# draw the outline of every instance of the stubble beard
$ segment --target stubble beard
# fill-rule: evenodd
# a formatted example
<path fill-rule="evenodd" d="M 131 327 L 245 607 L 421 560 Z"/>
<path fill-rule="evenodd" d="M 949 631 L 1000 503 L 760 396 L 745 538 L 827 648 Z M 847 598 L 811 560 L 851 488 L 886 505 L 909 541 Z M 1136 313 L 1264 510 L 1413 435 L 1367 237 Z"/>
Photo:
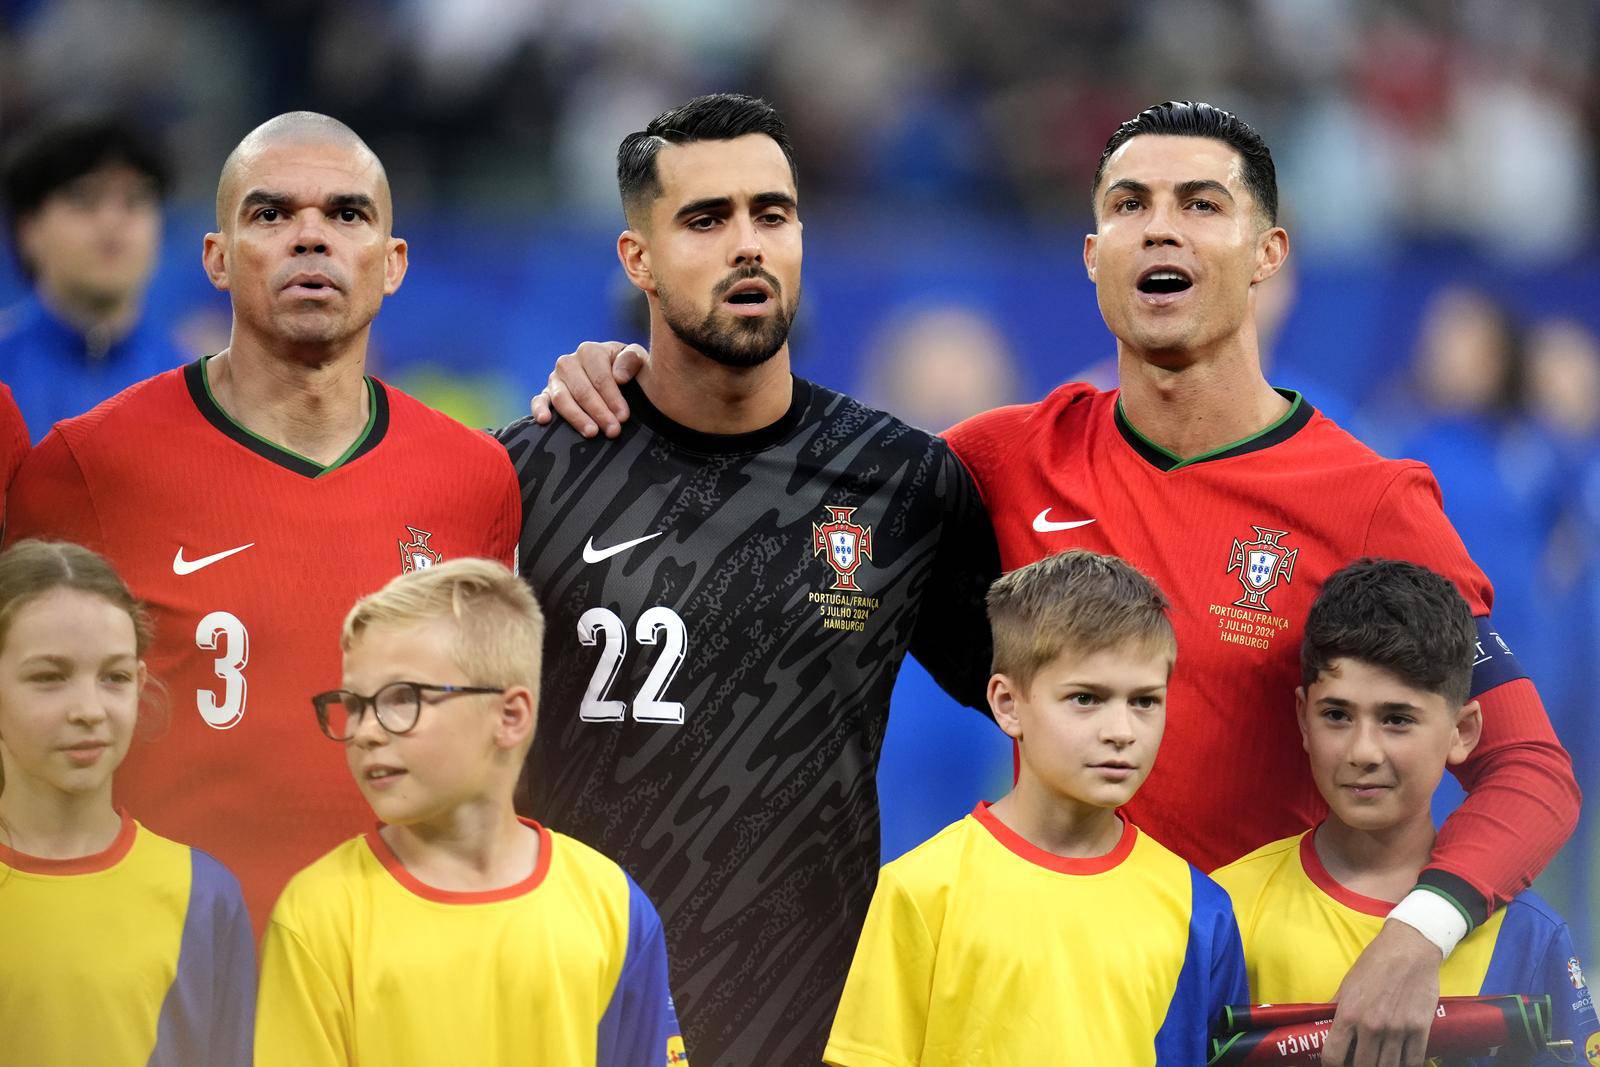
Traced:
<path fill-rule="evenodd" d="M 771 277 L 762 273 L 774 290 L 777 309 L 769 318 L 750 318 L 722 315 L 715 304 L 721 293 L 713 294 L 714 306 L 699 320 L 694 319 L 691 312 L 677 305 L 665 287 L 657 284 L 656 294 L 665 323 L 679 340 L 708 358 L 724 366 L 746 369 L 762 365 L 779 352 L 786 342 L 798 304 L 798 291 L 793 301 L 786 304 L 782 302 L 782 291 Z M 731 280 L 736 281 L 754 275 L 747 274 Z"/>

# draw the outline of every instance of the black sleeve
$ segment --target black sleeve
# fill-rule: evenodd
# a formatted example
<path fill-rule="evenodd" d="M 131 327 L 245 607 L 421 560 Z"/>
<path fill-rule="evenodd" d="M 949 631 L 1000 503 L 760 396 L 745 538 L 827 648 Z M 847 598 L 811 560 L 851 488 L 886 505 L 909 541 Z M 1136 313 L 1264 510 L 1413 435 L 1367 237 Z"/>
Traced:
<path fill-rule="evenodd" d="M 1000 574 L 999 550 L 992 525 L 972 476 L 946 445 L 938 485 L 943 511 L 942 531 L 931 574 L 923 593 L 911 642 L 911 652 L 948 694 L 969 706 L 989 714 L 986 694 L 992 659 L 992 639 L 985 610 L 988 587 Z"/>

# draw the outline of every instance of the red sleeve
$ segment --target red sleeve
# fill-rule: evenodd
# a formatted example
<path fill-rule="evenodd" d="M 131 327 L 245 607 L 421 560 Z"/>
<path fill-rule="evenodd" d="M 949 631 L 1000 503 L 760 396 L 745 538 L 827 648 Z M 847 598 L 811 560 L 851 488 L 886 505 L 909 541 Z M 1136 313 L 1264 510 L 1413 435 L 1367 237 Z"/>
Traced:
<path fill-rule="evenodd" d="M 0 382 L 0 479 L 0 524 L 3 524 L 5 515 L 4 498 L 30 448 L 30 438 L 24 418 L 8 387 Z"/>
<path fill-rule="evenodd" d="M 106 551 L 103 530 L 82 470 L 68 443 L 58 430 L 52 430 L 26 457 L 10 487 L 5 535 L 7 545 L 28 537 L 73 541 L 101 552 Z"/>
<path fill-rule="evenodd" d="M 505 473 L 502 500 L 491 535 L 491 543 L 495 558 L 515 572 L 518 568 L 517 552 L 521 533 L 522 519 L 522 504 L 520 483 L 509 455 L 495 440 L 495 449 Z"/>
<path fill-rule="evenodd" d="M 1007 458 L 1007 451 L 1015 447 L 1016 436 L 1022 424 L 1035 409 L 1037 405 L 1016 405 L 990 410 L 971 417 L 948 429 L 941 435 L 968 471 L 977 487 L 980 500 L 989 508 L 990 489 L 997 471 Z"/>
<path fill-rule="evenodd" d="M 1540 874 L 1575 829 L 1581 797 L 1568 753 L 1560 745 L 1534 684 L 1523 676 L 1486 689 L 1477 696 L 1483 715 L 1483 736 L 1469 759 L 1453 771 L 1469 795 L 1442 827 L 1420 882 L 1456 901 L 1474 928 Z M 1439 488 L 1425 465 L 1407 463 L 1378 503 L 1364 548 L 1367 554 L 1421 563 L 1452 579 L 1479 618 L 1489 615 L 1493 590 L 1443 513 Z"/>
<path fill-rule="evenodd" d="M 1363 546 L 1363 554 L 1384 558 L 1403 560 L 1423 565 L 1450 579 L 1467 601 L 1475 618 L 1489 614 L 1494 592 L 1486 576 L 1472 560 L 1460 538 L 1443 511 L 1441 489 L 1425 464 L 1407 461 L 1393 479 L 1374 510 Z"/>
<path fill-rule="evenodd" d="M 1478 696 L 1483 718 L 1482 737 L 1469 759 L 1453 771 L 1469 795 L 1441 828 L 1428 866 L 1418 881 L 1460 903 L 1474 927 L 1533 881 L 1569 838 L 1577 823 L 1582 799 L 1569 756 L 1557 739 L 1535 686 L 1525 678 L 1505 683 Z"/>

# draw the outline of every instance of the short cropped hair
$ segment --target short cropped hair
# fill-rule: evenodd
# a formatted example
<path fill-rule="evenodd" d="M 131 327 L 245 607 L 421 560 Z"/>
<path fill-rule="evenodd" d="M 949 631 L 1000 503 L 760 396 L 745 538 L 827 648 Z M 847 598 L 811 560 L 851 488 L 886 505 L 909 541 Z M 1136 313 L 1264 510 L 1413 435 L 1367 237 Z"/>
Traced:
<path fill-rule="evenodd" d="M 23 130 L 7 146 L 0 163 L 0 195 L 11 224 L 13 241 L 17 225 L 39 210 L 52 194 L 84 175 L 113 164 L 125 164 L 150 180 L 162 198 L 170 186 L 171 166 L 157 139 L 120 116 L 93 116 L 45 123 Z"/>
<path fill-rule="evenodd" d="M 1330 575 L 1311 607 L 1301 648 L 1302 685 L 1309 687 L 1336 659 L 1351 659 L 1389 672 L 1412 688 L 1441 695 L 1455 709 L 1468 702 L 1477 643 L 1476 628 L 1469 605 L 1449 580 L 1425 567 L 1403 561 L 1363 558 Z"/>
<path fill-rule="evenodd" d="M 662 191 L 656 159 L 663 145 L 688 143 L 705 140 L 729 140 L 750 134 L 763 134 L 775 141 L 786 159 L 796 188 L 799 183 L 797 166 L 785 123 L 775 108 L 765 100 L 738 93 L 719 93 L 700 96 L 658 115 L 643 130 L 625 136 L 617 152 L 617 174 L 623 209 L 631 223 Z"/>
<path fill-rule="evenodd" d="M 1275 166 L 1269 148 L 1253 128 L 1233 114 L 1207 103 L 1190 101 L 1168 101 L 1148 108 L 1119 126 L 1109 139 L 1101 155 L 1091 188 L 1091 208 L 1097 198 L 1109 157 L 1126 142 L 1139 135 L 1192 136 L 1214 139 L 1227 145 L 1239 154 L 1243 163 L 1243 179 L 1270 225 L 1276 225 L 1279 205 Z"/>
<path fill-rule="evenodd" d="M 544 622 L 542 611 L 529 587 L 501 563 L 468 557 L 398 575 L 379 590 L 357 601 L 344 621 L 340 645 L 346 653 L 367 629 L 406 629 L 446 618 L 454 622 L 456 634 L 450 655 L 476 685 L 526 686 L 537 695 L 540 684 Z"/>
<path fill-rule="evenodd" d="M 1176 634 L 1167 613 L 1170 602 L 1155 583 L 1119 557 L 1073 549 L 1046 558 L 1008 573 L 992 585 L 986 598 L 994 645 L 993 672 L 1010 677 L 1019 687 L 1028 688 L 1038 672 L 1062 654 L 1086 655 L 1131 645 L 1174 660 L 1177 649 Z"/>

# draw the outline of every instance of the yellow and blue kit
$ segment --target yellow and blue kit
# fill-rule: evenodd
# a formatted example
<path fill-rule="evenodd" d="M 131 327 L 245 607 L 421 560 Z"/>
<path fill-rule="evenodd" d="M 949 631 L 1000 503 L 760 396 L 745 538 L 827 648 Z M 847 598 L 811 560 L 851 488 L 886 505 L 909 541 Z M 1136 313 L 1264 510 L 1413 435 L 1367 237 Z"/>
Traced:
<path fill-rule="evenodd" d="M 1252 1003 L 1315 1003 L 1331 1001 L 1346 973 L 1379 932 L 1393 904 L 1358 894 L 1337 883 L 1315 851 L 1314 830 L 1267 844 L 1212 874 L 1232 897 L 1242 935 Z M 1526 890 L 1462 940 L 1440 969 L 1440 995 L 1548 994 L 1551 999 L 1553 1038 L 1572 1040 L 1583 1062 L 1600 1067 L 1600 1023 L 1566 924 L 1541 898 Z M 1547 1054 L 1539 1064 L 1561 1062 Z"/>
<path fill-rule="evenodd" d="M 40 859 L 0 845 L 0 1061 L 21 1064 L 93 1064 L 99 1067 L 181 1067 L 198 1064 L 246 1067 L 250 1062 L 252 1021 L 255 1003 L 255 961 L 250 925 L 239 886 L 232 874 L 208 854 L 151 833 L 124 812 L 118 837 L 105 852 L 68 860 Z"/>
<path fill-rule="evenodd" d="M 1245 993 L 1244 960 L 1227 895 L 1201 873 L 1127 822 L 1117 846 L 1105 856 L 1089 859 L 1059 858 L 1026 842 L 980 803 L 973 813 L 882 869 L 824 1057 L 840 1067 L 908 1067 L 982 1063 L 999 1067 L 1062 1063 L 1203 1065 L 1210 1026 L 1223 1007 Z"/>
<path fill-rule="evenodd" d="M 655 908 L 619 866 L 579 842 L 524 819 L 539 835 L 539 857 L 532 875 L 516 885 L 481 893 L 430 888 L 408 872 L 377 831 L 349 840 L 293 877 L 274 909 L 264 943 L 255 1051 L 257 1067 L 324 1067 L 328 1065 L 481 1064 L 543 1064 L 649 1067 L 688 1064 L 669 990 L 665 940 Z"/>

